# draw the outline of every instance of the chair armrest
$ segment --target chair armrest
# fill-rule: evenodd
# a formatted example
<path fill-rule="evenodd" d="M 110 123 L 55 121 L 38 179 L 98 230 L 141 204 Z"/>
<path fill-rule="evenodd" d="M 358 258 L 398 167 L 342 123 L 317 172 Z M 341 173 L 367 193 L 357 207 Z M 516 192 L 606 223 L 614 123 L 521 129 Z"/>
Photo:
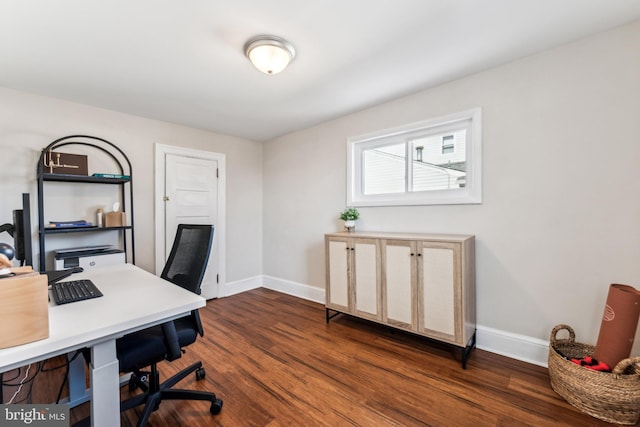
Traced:
<path fill-rule="evenodd" d="M 161 325 L 164 337 L 167 350 L 166 360 L 170 361 L 175 360 L 181 357 L 182 353 L 180 348 L 176 329 L 173 321 L 169 321 Z"/>

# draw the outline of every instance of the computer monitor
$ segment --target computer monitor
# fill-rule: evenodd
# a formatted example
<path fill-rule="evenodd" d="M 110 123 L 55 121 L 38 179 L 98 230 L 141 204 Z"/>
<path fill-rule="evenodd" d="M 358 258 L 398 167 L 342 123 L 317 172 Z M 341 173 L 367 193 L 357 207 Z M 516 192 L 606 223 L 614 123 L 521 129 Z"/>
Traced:
<path fill-rule="evenodd" d="M 14 243 L 15 258 L 19 261 L 20 265 L 33 265 L 33 258 L 31 234 L 30 205 L 29 193 L 22 193 L 22 209 L 13 210 L 13 224 L 5 224 L 0 227 L 0 231 L 7 231 L 13 237 Z"/>
<path fill-rule="evenodd" d="M 14 227 L 14 231 L 13 235 L 16 254 L 16 258 L 20 263 L 20 265 L 33 265 L 33 260 L 31 228 L 31 217 L 29 193 L 22 193 L 22 209 L 16 210 L 13 211 Z"/>

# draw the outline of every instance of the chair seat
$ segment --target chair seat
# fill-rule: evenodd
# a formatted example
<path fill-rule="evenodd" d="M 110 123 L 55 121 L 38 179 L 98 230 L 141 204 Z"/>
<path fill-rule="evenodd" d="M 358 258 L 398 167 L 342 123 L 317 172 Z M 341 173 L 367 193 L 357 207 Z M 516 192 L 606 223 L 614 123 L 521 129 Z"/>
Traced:
<path fill-rule="evenodd" d="M 129 372 L 137 370 L 141 370 L 150 365 L 164 360 L 164 356 L 167 352 L 165 338 L 161 326 L 157 326 L 129 334 L 117 340 L 116 345 L 117 353 L 119 356 L 119 372 Z M 185 347 L 195 342 L 197 334 L 190 322 L 190 318 L 186 317 L 174 321 L 180 347 Z"/>

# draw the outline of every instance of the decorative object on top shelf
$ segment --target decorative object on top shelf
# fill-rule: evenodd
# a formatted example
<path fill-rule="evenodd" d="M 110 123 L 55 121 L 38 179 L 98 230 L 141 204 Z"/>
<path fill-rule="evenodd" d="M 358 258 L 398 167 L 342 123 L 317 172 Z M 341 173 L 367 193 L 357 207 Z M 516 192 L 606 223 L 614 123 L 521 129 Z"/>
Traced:
<path fill-rule="evenodd" d="M 82 155 L 56 152 L 49 150 L 43 158 L 43 164 L 46 169 L 46 172 L 50 173 L 74 175 L 81 175 L 85 176 L 88 175 L 88 160 L 86 155 Z"/>
<path fill-rule="evenodd" d="M 355 221 L 359 219 L 360 215 L 356 208 L 346 208 L 340 215 L 340 219 L 345 221 L 344 226 L 346 231 L 355 231 Z"/>

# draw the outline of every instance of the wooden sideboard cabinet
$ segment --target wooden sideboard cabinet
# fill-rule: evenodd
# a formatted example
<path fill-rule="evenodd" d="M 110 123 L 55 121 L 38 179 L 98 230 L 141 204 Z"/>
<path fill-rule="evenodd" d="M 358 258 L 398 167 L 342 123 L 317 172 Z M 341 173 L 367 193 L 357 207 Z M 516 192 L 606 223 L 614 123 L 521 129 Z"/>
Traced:
<path fill-rule="evenodd" d="M 326 322 L 338 314 L 347 314 L 377 322 L 459 347 L 462 353 L 462 366 L 466 369 L 466 363 L 470 353 L 475 346 L 476 319 L 475 304 L 475 237 L 470 235 L 358 232 L 340 232 L 325 234 L 326 264 Z"/>

